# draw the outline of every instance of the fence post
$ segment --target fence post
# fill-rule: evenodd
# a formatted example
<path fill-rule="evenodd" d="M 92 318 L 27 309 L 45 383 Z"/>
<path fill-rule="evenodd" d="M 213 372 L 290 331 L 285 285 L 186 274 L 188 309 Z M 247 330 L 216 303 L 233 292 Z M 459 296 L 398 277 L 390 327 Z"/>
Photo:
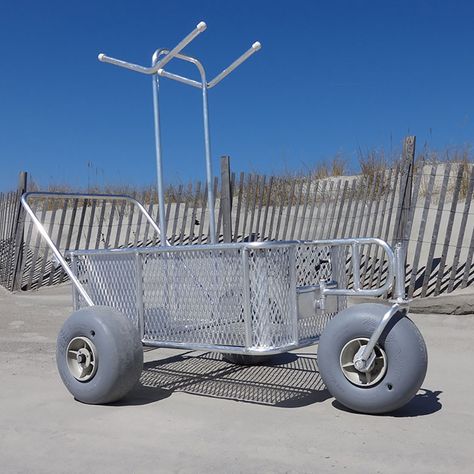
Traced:
<path fill-rule="evenodd" d="M 19 175 L 18 189 L 17 193 L 18 199 L 14 227 L 15 249 L 13 264 L 13 273 L 12 290 L 21 290 L 21 285 L 22 276 L 21 272 L 24 246 L 24 232 L 25 212 L 21 203 L 21 196 L 27 191 L 28 173 L 23 171 Z"/>
<path fill-rule="evenodd" d="M 220 204 L 222 213 L 223 231 L 223 238 L 224 242 L 232 242 L 232 226 L 231 222 L 232 200 L 231 180 L 230 165 L 230 156 L 222 156 L 220 161 L 221 171 L 221 191 Z"/>
<path fill-rule="evenodd" d="M 412 223 L 410 219 L 412 203 L 415 152 L 416 136 L 406 136 L 404 142 L 402 156 L 402 161 L 400 169 L 400 195 L 397 213 L 397 218 L 394 236 L 394 245 L 398 247 L 400 252 L 403 269 L 406 269 L 408 245 L 410 237 Z M 405 287 L 405 281 L 402 286 Z"/>

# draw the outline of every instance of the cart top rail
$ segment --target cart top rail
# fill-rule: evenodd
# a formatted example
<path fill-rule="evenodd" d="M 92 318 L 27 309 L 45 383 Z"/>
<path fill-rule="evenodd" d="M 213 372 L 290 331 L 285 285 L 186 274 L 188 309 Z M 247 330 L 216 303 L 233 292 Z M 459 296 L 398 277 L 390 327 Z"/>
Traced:
<path fill-rule="evenodd" d="M 81 284 L 72 271 L 62 254 L 52 240 L 42 223 L 38 218 L 28 202 L 32 198 L 55 199 L 78 199 L 126 201 L 136 206 L 156 232 L 157 232 L 161 239 L 162 235 L 160 229 L 156 223 L 146 210 L 142 204 L 132 197 L 127 195 L 90 194 L 84 193 L 64 193 L 42 192 L 30 192 L 22 195 L 21 200 L 22 205 L 34 223 L 39 232 L 46 242 L 68 276 L 89 305 L 93 306 L 93 302 Z"/>
<path fill-rule="evenodd" d="M 323 281 L 321 285 L 321 295 L 352 296 L 380 296 L 391 290 L 394 282 L 395 276 L 399 274 L 402 261 L 385 241 L 377 238 L 350 238 L 348 239 L 305 240 L 229 243 L 200 245 L 147 247 L 148 248 L 127 248 L 96 250 L 69 250 L 67 254 L 73 256 L 114 253 L 119 254 L 162 252 L 184 252 L 238 249 L 244 251 L 309 245 L 350 247 L 353 279 L 353 288 L 326 288 Z M 90 306 L 95 305 L 87 292 L 74 274 L 63 255 L 55 244 L 29 204 L 28 200 L 32 198 L 63 199 L 118 200 L 125 200 L 136 206 L 161 238 L 160 228 L 143 206 L 133 197 L 126 195 L 91 194 L 77 193 L 29 192 L 23 195 L 21 199 L 21 203 L 62 267 L 85 300 Z M 385 252 L 387 259 L 387 276 L 383 285 L 377 288 L 364 289 L 360 278 L 361 248 L 366 245 L 377 245 Z M 396 289 L 396 298 L 401 297 L 400 291 Z"/>

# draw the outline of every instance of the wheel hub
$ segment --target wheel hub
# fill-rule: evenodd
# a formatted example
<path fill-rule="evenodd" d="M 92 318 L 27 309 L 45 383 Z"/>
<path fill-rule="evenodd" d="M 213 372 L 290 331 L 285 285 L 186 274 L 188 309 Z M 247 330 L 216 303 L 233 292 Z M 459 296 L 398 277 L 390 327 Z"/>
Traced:
<path fill-rule="evenodd" d="M 376 345 L 367 362 L 360 358 L 369 339 L 360 337 L 350 341 L 342 348 L 340 356 L 340 367 L 345 377 L 352 383 L 357 386 L 366 387 L 372 386 L 379 382 L 385 375 L 387 367 L 387 358 L 385 352 L 380 346 Z"/>
<path fill-rule="evenodd" d="M 96 349 L 92 341 L 85 337 L 76 337 L 70 341 L 67 350 L 67 364 L 71 375 L 79 381 L 85 382 L 93 378 L 97 369 L 98 359 Z"/>

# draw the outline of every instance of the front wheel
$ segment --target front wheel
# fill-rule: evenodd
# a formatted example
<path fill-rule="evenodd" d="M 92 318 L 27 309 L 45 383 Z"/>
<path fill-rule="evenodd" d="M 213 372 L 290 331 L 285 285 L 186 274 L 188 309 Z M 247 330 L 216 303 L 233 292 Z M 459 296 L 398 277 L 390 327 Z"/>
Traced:
<path fill-rule="evenodd" d="M 318 364 L 323 381 L 331 394 L 342 404 L 355 411 L 374 414 L 390 412 L 406 404 L 418 391 L 425 377 L 427 368 L 427 351 L 422 335 L 412 321 L 401 312 L 396 313 L 389 322 L 375 348 L 375 358 L 367 372 L 358 371 L 354 365 L 354 356 L 368 341 L 389 307 L 381 304 L 359 304 L 344 310 L 328 323 L 320 339 L 318 350 Z"/>

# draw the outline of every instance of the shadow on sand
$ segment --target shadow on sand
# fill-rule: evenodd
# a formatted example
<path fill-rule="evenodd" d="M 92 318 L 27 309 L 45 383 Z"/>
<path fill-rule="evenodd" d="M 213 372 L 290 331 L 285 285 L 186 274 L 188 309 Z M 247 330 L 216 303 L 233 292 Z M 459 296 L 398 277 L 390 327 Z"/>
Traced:
<path fill-rule="evenodd" d="M 411 401 L 401 408 L 389 413 L 375 416 L 400 417 L 415 417 L 429 415 L 434 413 L 442 409 L 442 405 L 439 397 L 442 391 L 433 391 L 423 388 L 421 388 L 419 392 Z M 351 413 L 359 414 L 359 413 L 352 411 L 335 400 L 331 403 L 337 409 Z"/>
<path fill-rule="evenodd" d="M 331 398 L 320 377 L 315 357 L 287 353 L 275 356 L 269 364 L 258 366 L 241 366 L 231 364 L 223 360 L 221 355 L 213 352 L 204 353 L 189 352 L 175 356 L 145 363 L 139 383 L 124 399 L 113 405 L 141 405 L 156 402 L 169 396 L 174 392 L 183 392 L 196 395 L 226 399 L 277 407 L 301 407 Z"/>

